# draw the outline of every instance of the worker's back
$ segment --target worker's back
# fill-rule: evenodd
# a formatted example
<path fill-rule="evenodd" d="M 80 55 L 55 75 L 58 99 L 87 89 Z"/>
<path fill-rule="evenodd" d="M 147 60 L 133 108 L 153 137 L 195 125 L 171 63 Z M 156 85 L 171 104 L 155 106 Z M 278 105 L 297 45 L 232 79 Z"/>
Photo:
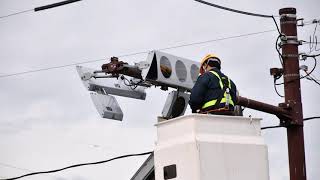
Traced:
<path fill-rule="evenodd" d="M 218 114 L 233 115 L 234 108 L 236 101 L 236 95 L 237 91 L 235 83 L 229 78 L 220 71 L 221 67 L 221 62 L 219 58 L 215 55 L 209 54 L 201 61 L 200 74 L 194 86 L 191 91 L 191 94 L 189 103 L 193 113 L 199 112 L 202 113 L 209 113 Z"/>

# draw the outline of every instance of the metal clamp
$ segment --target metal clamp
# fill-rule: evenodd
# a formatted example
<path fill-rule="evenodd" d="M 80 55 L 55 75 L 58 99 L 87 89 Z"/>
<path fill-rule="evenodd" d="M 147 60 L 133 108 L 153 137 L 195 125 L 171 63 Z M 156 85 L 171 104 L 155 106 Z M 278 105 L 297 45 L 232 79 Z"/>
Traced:
<path fill-rule="evenodd" d="M 298 39 L 297 36 L 289 36 L 283 35 L 285 36 L 281 36 L 281 40 L 283 41 L 292 40 L 297 40 Z"/>
<path fill-rule="evenodd" d="M 282 21 L 284 22 L 280 22 L 280 24 L 297 24 L 297 21 Z"/>
<path fill-rule="evenodd" d="M 292 57 L 297 58 L 300 56 L 297 54 L 283 54 L 282 57 L 287 58 L 294 58 Z"/>
<path fill-rule="evenodd" d="M 284 45 L 292 44 L 295 45 L 300 45 L 300 42 L 296 40 L 289 40 L 281 42 L 280 41 L 279 46 L 282 47 Z"/>
<path fill-rule="evenodd" d="M 283 14 L 279 16 L 281 17 L 279 18 L 287 18 L 285 17 L 292 18 L 296 18 L 298 17 L 294 14 Z"/>
<path fill-rule="evenodd" d="M 300 74 L 285 74 L 284 77 L 300 77 Z"/>
<path fill-rule="evenodd" d="M 297 36 L 287 36 L 285 35 L 281 37 L 281 42 L 279 44 L 280 47 L 286 44 L 291 44 L 300 45 L 301 42 L 299 41 L 298 40 Z"/>

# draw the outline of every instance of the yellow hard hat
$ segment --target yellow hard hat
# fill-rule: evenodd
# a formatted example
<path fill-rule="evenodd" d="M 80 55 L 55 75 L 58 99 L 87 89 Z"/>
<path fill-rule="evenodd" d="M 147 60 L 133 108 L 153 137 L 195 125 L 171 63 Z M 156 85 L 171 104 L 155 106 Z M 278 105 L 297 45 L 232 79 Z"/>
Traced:
<path fill-rule="evenodd" d="M 208 54 L 201 60 L 200 65 L 200 74 L 203 74 L 204 72 L 203 66 L 206 61 L 211 58 L 217 59 L 219 63 L 220 64 L 221 64 L 221 60 L 214 54 Z"/>
<path fill-rule="evenodd" d="M 203 65 L 208 59 L 213 58 L 218 60 L 221 65 L 221 60 L 214 54 L 210 54 L 206 55 L 202 60 L 201 59 L 200 66 L 204 66 Z"/>

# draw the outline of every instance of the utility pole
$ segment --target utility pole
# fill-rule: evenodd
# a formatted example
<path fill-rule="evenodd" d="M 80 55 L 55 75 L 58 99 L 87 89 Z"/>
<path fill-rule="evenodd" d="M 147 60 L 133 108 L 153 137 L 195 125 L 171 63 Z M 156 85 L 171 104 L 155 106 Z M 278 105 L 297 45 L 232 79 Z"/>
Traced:
<path fill-rule="evenodd" d="M 279 10 L 280 17 L 281 37 L 281 42 L 283 65 L 283 69 L 280 70 L 276 68 L 270 69 L 276 73 L 283 73 L 284 81 L 285 103 L 280 103 L 278 107 L 250 99 L 239 96 L 237 104 L 240 105 L 257 110 L 273 114 L 279 117 L 280 121 L 280 125 L 287 128 L 288 153 L 289 159 L 290 180 L 306 180 L 305 150 L 304 143 L 303 120 L 300 83 L 299 62 L 299 54 L 298 50 L 299 42 L 297 36 L 297 27 L 296 8 L 284 8 Z"/>
<path fill-rule="evenodd" d="M 290 180 L 306 180 L 305 152 L 304 141 L 303 122 L 303 118 L 301 96 L 300 80 L 299 65 L 299 58 L 298 47 L 299 45 L 297 35 L 297 27 L 296 8 L 284 8 L 279 10 L 280 17 L 280 21 L 281 33 L 285 36 L 282 36 L 281 41 L 282 50 L 284 79 L 285 107 L 289 108 L 291 114 L 291 118 L 288 122 L 287 128 L 288 150 L 289 160 Z"/>

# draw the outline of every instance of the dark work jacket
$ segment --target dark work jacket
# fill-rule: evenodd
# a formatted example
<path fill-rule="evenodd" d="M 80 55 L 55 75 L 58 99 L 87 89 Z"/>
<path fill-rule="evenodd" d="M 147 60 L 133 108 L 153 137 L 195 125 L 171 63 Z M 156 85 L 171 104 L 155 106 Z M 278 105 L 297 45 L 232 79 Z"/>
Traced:
<path fill-rule="evenodd" d="M 199 76 L 193 88 L 192 87 L 189 103 L 193 113 L 197 110 L 201 108 L 205 103 L 218 98 L 223 92 L 223 91 L 220 86 L 218 77 L 217 77 L 212 73 L 208 71 L 204 73 L 204 74 Z M 232 99 L 235 104 L 236 102 L 236 86 L 232 80 L 230 79 L 231 86 L 230 93 Z M 221 78 L 225 76 L 219 69 L 215 68 L 214 68 L 209 71 L 214 71 L 219 74 Z M 220 103 L 220 108 L 224 107 L 224 103 Z M 230 104 L 230 110 L 233 110 L 233 108 Z"/>

